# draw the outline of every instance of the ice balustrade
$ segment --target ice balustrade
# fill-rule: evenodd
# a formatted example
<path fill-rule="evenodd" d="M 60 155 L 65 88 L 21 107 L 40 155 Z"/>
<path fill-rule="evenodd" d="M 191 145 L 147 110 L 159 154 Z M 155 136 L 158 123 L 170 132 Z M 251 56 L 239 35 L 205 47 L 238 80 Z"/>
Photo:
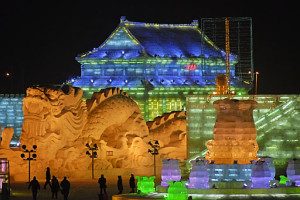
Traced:
<path fill-rule="evenodd" d="M 210 181 L 214 183 L 219 182 L 240 182 L 244 183 L 247 182 L 251 182 L 252 165 L 250 164 L 246 165 L 246 164 L 241 165 L 237 164 L 209 164 L 207 167 L 209 173 Z"/>
<path fill-rule="evenodd" d="M 268 129 L 268 130 L 273 127 L 274 129 L 274 127 L 271 122 L 275 122 L 274 121 L 289 115 L 289 114 L 297 104 L 297 98 L 295 97 L 291 97 L 289 100 L 277 106 L 273 109 L 266 113 L 255 121 L 255 125 L 257 130 L 258 131 L 262 129 Z M 256 139 L 260 139 L 259 137 Z"/>

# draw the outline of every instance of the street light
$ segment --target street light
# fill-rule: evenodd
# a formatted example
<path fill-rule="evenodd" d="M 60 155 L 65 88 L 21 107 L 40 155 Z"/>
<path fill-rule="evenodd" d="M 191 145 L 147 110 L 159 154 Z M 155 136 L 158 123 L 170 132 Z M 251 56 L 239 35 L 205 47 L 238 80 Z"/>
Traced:
<path fill-rule="evenodd" d="M 31 170 L 30 165 L 31 167 L 30 163 L 31 161 L 35 161 L 37 156 L 36 152 L 37 146 L 35 145 L 32 146 L 33 149 L 30 150 L 26 149 L 26 145 L 22 145 L 23 152 L 21 155 L 21 159 L 22 157 L 24 161 L 25 160 L 29 161 L 29 184 L 30 182 L 30 174 Z M 26 158 L 25 159 L 25 155 L 24 153 L 28 153 L 28 157 Z"/>
<path fill-rule="evenodd" d="M 257 95 L 257 81 L 259 72 L 254 72 L 253 74 L 255 74 L 255 95 Z M 248 74 L 252 75 L 252 73 L 253 72 L 249 71 Z"/>
<path fill-rule="evenodd" d="M 98 148 L 97 144 L 94 144 L 92 148 L 87 142 L 86 147 L 90 148 L 89 149 L 89 151 L 86 151 L 86 155 L 88 155 L 91 159 L 92 157 L 92 179 L 94 179 L 94 158 L 98 157 L 97 156 L 97 152 L 95 152 L 99 149 Z M 90 152 L 91 150 L 91 154 Z"/>
<path fill-rule="evenodd" d="M 152 144 L 150 140 L 148 143 L 153 149 L 151 150 L 152 149 L 148 149 L 148 153 L 151 153 L 154 157 L 154 176 L 156 176 L 156 161 L 155 156 L 159 154 L 158 149 L 160 146 L 159 147 L 159 143 L 156 139 L 154 144 Z"/>

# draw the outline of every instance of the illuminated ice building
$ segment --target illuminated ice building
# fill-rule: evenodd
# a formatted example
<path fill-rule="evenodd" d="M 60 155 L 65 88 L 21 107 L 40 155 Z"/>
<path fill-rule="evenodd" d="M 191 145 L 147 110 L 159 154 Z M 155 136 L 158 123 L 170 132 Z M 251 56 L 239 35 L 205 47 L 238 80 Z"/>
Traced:
<path fill-rule="evenodd" d="M 227 95 L 214 95 L 213 92 L 218 90 L 216 83 L 217 75 L 226 73 L 225 38 L 224 19 L 202 19 L 200 24 L 196 19 L 190 24 L 161 24 L 134 22 L 129 21 L 122 17 L 120 23 L 108 38 L 97 48 L 76 57 L 77 61 L 81 64 L 81 76 L 67 81 L 70 85 L 82 88 L 84 100 L 91 98 L 92 94 L 104 88 L 117 87 L 128 93 L 138 105 L 145 120 L 150 121 L 156 117 L 172 111 L 186 110 L 186 121 L 187 161 L 191 160 L 197 157 L 204 157 L 207 151 L 206 142 L 213 139 L 213 131 L 216 120 L 217 112 L 213 105 L 214 101 L 227 98 Z M 254 100 L 259 104 L 253 112 L 253 116 L 257 132 L 257 141 L 259 148 L 256 156 L 269 156 L 273 158 L 275 166 L 284 168 L 287 164 L 286 159 L 299 158 L 300 146 L 299 138 L 300 134 L 300 95 L 248 95 L 248 91 L 252 88 L 253 75 L 252 46 L 252 23 L 251 18 L 229 18 L 230 36 L 230 79 L 231 91 L 235 92 L 232 98 L 240 100 Z M 0 122 L 2 130 L 7 126 L 14 127 L 14 136 L 12 142 L 19 142 L 24 117 L 22 109 L 24 95 L 0 95 Z"/>
<path fill-rule="evenodd" d="M 125 17 L 121 17 L 120 23 L 112 33 L 103 43 L 100 47 L 94 49 L 86 53 L 79 55 L 76 59 L 81 65 L 81 76 L 68 81 L 69 84 L 82 88 L 84 91 L 84 97 L 89 97 L 96 91 L 103 88 L 112 87 L 118 87 L 127 92 L 138 104 L 146 121 L 151 120 L 164 113 L 168 112 L 181 110 L 185 108 L 187 95 L 212 94 L 216 89 L 216 80 L 217 74 L 226 74 L 225 55 L 225 51 L 220 48 L 211 40 L 207 37 L 199 27 L 198 21 L 194 20 L 191 24 L 159 24 L 134 22 L 128 21 Z M 252 62 L 249 58 L 245 64 L 246 57 L 251 57 L 251 52 L 240 49 L 236 54 L 230 54 L 231 71 L 231 90 L 239 94 L 247 94 L 251 86 L 250 82 L 251 78 L 248 72 L 253 71 Z M 232 45 L 238 47 L 239 44 L 235 45 L 236 41 L 232 40 Z M 248 47 L 252 41 L 248 38 Z M 205 29 L 209 32 L 209 26 Z"/>
<path fill-rule="evenodd" d="M 216 118 L 216 111 L 212 105 L 215 100 L 224 99 L 227 95 L 213 95 L 213 91 L 217 91 L 216 78 L 219 74 L 226 74 L 225 51 L 225 30 L 224 19 L 206 18 L 201 20 L 200 25 L 196 19 L 190 24 L 167 24 L 145 23 L 128 21 L 125 17 L 121 17 L 120 23 L 108 38 L 97 48 L 76 57 L 77 61 L 81 64 L 81 76 L 68 81 L 69 84 L 82 88 L 86 98 L 90 97 L 94 92 L 106 87 L 118 87 L 127 92 L 137 102 L 146 121 L 152 120 L 156 117 L 168 112 L 187 109 L 187 158 L 192 159 L 198 156 L 204 156 L 207 150 L 205 142 L 213 138 L 213 129 Z M 252 18 L 229 18 L 230 36 L 230 75 L 231 91 L 236 94 L 233 98 L 241 100 L 248 99 L 257 101 L 259 107 L 252 112 L 257 130 L 257 140 L 259 147 L 258 156 L 270 156 L 274 158 L 275 165 L 285 167 L 287 158 L 297 157 L 300 147 L 299 136 L 300 132 L 298 108 L 300 104 L 300 95 L 247 95 L 252 86 L 253 77 L 252 42 Z"/>

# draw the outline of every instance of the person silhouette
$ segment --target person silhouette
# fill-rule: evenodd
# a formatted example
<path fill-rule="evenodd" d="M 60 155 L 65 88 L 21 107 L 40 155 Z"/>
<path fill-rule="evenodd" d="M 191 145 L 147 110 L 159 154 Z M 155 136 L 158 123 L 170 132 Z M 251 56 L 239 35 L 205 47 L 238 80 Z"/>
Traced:
<path fill-rule="evenodd" d="M 68 198 L 70 187 L 70 182 L 68 181 L 66 177 L 64 177 L 64 178 L 60 185 L 62 188 L 62 193 L 64 196 L 64 200 L 67 200 Z"/>
<path fill-rule="evenodd" d="M 44 187 L 45 190 L 48 183 L 51 189 L 50 179 L 51 180 L 50 168 L 48 167 L 47 166 L 46 175 L 46 181 Z"/>
<path fill-rule="evenodd" d="M 38 190 L 40 190 L 40 185 L 38 181 L 37 181 L 35 176 L 34 176 L 32 181 L 30 183 L 28 187 L 29 190 L 31 186 L 32 192 L 33 200 L 36 200 L 37 196 Z"/>
<path fill-rule="evenodd" d="M 54 196 L 56 200 L 58 198 L 57 195 L 58 192 L 60 187 L 59 184 L 59 183 L 56 177 L 54 176 L 53 175 L 51 182 L 51 187 L 52 185 L 51 189 L 52 195 L 52 199 L 54 199 Z"/>
<path fill-rule="evenodd" d="M 133 174 L 131 174 L 131 176 L 129 180 L 129 184 L 131 189 L 130 193 L 134 193 L 135 187 L 135 179 Z"/>
<path fill-rule="evenodd" d="M 102 195 L 102 191 L 103 189 L 105 195 L 106 193 L 106 179 L 102 173 L 101 176 L 98 180 L 98 182 L 100 185 L 100 195 Z"/>
<path fill-rule="evenodd" d="M 117 185 L 119 193 L 117 194 L 122 194 L 123 189 L 122 178 L 123 177 L 119 176 L 118 177 Z"/>

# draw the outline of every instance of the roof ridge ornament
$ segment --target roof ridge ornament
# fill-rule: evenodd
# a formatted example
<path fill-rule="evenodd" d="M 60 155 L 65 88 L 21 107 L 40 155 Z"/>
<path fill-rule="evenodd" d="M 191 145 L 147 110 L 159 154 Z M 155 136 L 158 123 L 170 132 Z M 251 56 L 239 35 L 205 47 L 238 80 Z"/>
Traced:
<path fill-rule="evenodd" d="M 125 23 L 123 22 L 127 21 L 126 16 L 121 16 L 120 21 L 120 23 Z"/>
<path fill-rule="evenodd" d="M 198 27 L 199 25 L 199 23 L 197 19 L 194 19 L 191 24 Z"/>

